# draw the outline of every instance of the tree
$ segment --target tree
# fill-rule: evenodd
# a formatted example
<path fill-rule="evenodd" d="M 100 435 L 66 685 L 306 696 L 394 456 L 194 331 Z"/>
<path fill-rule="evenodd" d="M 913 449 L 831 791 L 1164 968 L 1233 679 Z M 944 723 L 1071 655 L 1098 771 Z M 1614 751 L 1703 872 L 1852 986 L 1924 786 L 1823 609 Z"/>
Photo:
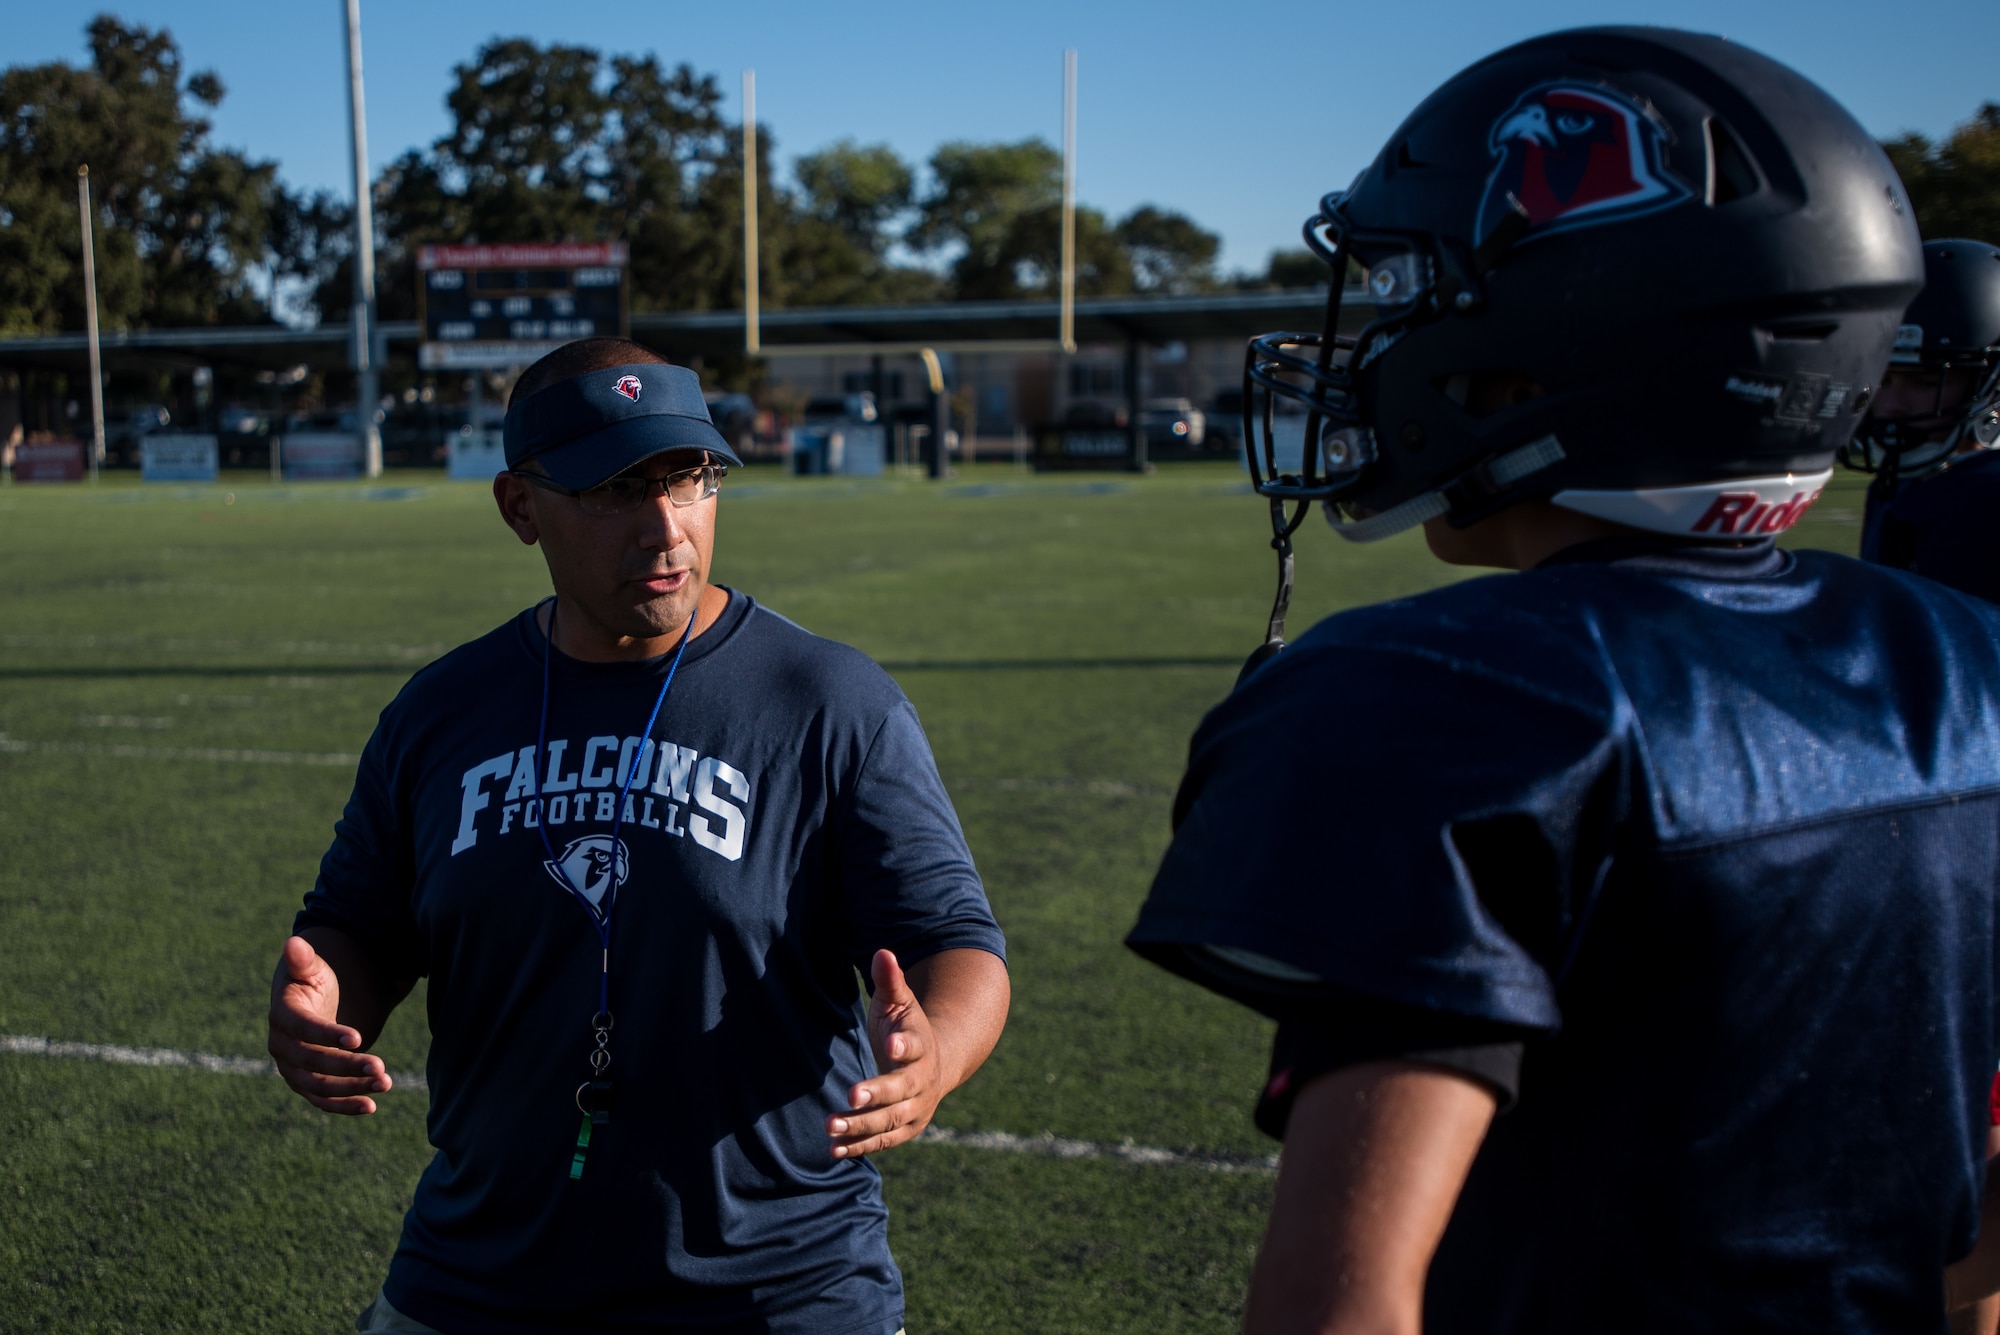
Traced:
<path fill-rule="evenodd" d="M 254 280 L 278 266 L 274 232 L 285 204 L 275 165 L 209 146 L 210 124 L 198 111 L 220 105 L 226 90 L 212 72 L 184 76 L 181 54 L 170 35 L 99 16 L 86 28 L 91 59 L 88 69 L 59 62 L 0 70 L 0 331 L 27 334 L 82 326 L 81 254 L 76 209 L 76 170 L 87 162 L 91 170 L 99 307 L 110 327 L 258 322 L 271 318 Z"/>
<path fill-rule="evenodd" d="M 698 74 L 685 62 L 668 71 L 650 55 L 612 59 L 604 151 L 606 162 L 604 239 L 626 239 L 632 246 L 632 293 L 638 309 L 697 309 L 740 304 L 727 290 L 741 293 L 741 132 L 721 114 L 722 94 L 714 76 Z M 767 154 L 760 152 L 759 206 L 770 196 Z"/>
<path fill-rule="evenodd" d="M 1905 185 L 1923 235 L 1930 239 L 1962 237 L 2000 243 L 2000 103 L 1988 102 L 1940 143 L 1913 132 L 1883 144 Z"/>
<path fill-rule="evenodd" d="M 277 278 L 296 302 L 301 290 L 305 301 L 323 320 L 346 320 L 352 291 L 353 209 L 347 201 L 323 190 L 309 195 L 282 194 L 276 203 L 272 227 L 273 245 L 278 259 Z"/>
<path fill-rule="evenodd" d="M 1254 291 L 1274 291 L 1326 286 L 1331 272 L 1327 263 L 1309 250 L 1302 248 L 1276 250 L 1271 253 L 1264 274 L 1240 273 L 1231 280 L 1238 290 Z M 1360 284 L 1366 270 L 1351 256 L 1346 263 L 1345 283 L 1350 285 Z"/>
<path fill-rule="evenodd" d="M 901 226 L 914 201 L 915 173 L 886 145 L 861 146 L 846 138 L 818 152 L 799 158 L 792 167 L 800 191 L 799 208 L 802 218 L 836 227 L 857 251 L 879 262 L 890 244 L 900 236 Z"/>
<path fill-rule="evenodd" d="M 861 146 L 843 139 L 825 149 L 796 159 L 791 172 L 797 189 L 788 196 L 789 216 L 784 222 L 781 255 L 786 287 L 796 304 L 903 303 L 935 299 L 941 286 L 935 272 L 891 260 L 891 253 L 912 225 L 916 173 L 886 145 Z"/>
<path fill-rule="evenodd" d="M 1260 285 L 1276 289 L 1285 289 L 1326 286 L 1331 271 L 1326 262 L 1308 250 L 1299 248 L 1273 251 Z"/>
<path fill-rule="evenodd" d="M 1024 221 L 1061 206 L 1061 159 L 1056 150 L 1037 138 L 1016 143 L 983 145 L 958 140 L 939 146 L 929 162 L 933 184 L 922 201 L 920 217 L 909 238 L 914 247 L 931 253 L 957 251 L 950 267 L 955 295 L 961 299 L 1003 299 L 1019 296 L 1024 286 L 1021 270 L 1029 246 Z"/>
<path fill-rule="evenodd" d="M 1059 204 L 1041 206 L 1016 218 L 1008 233 L 1001 264 L 988 274 L 973 274 L 974 283 L 990 278 L 990 287 L 969 289 L 966 280 L 959 281 L 959 297 L 1056 297 L 1059 289 L 1061 254 L 1061 213 Z M 1133 257 L 1116 230 L 1096 208 L 1080 207 L 1076 210 L 1076 294 L 1083 297 L 1127 295 L 1134 290 Z"/>
<path fill-rule="evenodd" d="M 99 301 L 110 326 L 270 320 L 266 293 L 305 293 L 322 320 L 347 319 L 352 294 L 352 206 L 330 193 L 290 194 L 272 165 L 209 147 L 201 109 L 218 105 L 225 91 L 214 74 L 185 75 L 172 36 L 101 17 L 90 24 L 90 68 L 53 64 L 0 71 L 0 331 L 48 330 L 81 324 L 74 166 L 89 161 L 99 210 Z M 726 121 L 716 78 L 648 56 L 606 56 L 588 47 L 497 37 L 452 71 L 449 130 L 428 147 L 400 154 L 373 185 L 379 308 L 387 320 L 416 315 L 415 251 L 430 243 L 624 240 L 630 245 L 632 307 L 637 311 L 736 308 L 743 290 L 741 127 Z M 798 159 L 789 184 L 772 179 L 773 135 L 759 126 L 760 289 L 770 307 L 1054 296 L 1061 257 L 1061 159 L 1046 142 L 946 143 L 931 157 L 927 185 L 889 147 L 842 140 Z M 1083 296 L 1211 288 L 1218 239 L 1180 214 L 1147 205 L 1114 224 L 1090 207 L 1076 210 L 1077 290 Z"/>
<path fill-rule="evenodd" d="M 406 153 L 390 166 L 376 188 L 378 226 L 383 240 L 383 311 L 390 318 L 414 315 L 413 265 L 416 248 L 426 243 L 622 239 L 630 244 L 632 304 L 636 310 L 729 308 L 740 304 L 743 280 L 741 128 L 724 120 L 717 81 L 683 64 L 668 70 L 653 56 L 605 58 L 588 49 L 514 38 L 491 41 L 454 72 L 451 130 L 426 150 Z M 888 149 L 839 144 L 803 160 L 800 190 L 785 190 L 770 178 L 774 139 L 759 127 L 760 282 L 771 306 L 899 299 L 935 289 L 931 275 L 899 269 L 886 261 L 894 219 L 908 208 L 912 173 Z M 321 283 L 321 310 L 344 311 L 346 272 L 335 270 Z"/>
<path fill-rule="evenodd" d="M 918 221 L 907 235 L 912 246 L 930 253 L 950 256 L 951 287 L 956 298 L 997 300 L 1056 294 L 1061 261 L 1061 157 L 1049 144 L 1033 139 L 1011 144 L 946 143 L 930 161 L 932 183 L 919 202 Z M 1183 293 L 1211 288 L 1219 239 L 1180 214 L 1147 205 L 1112 225 L 1100 211 L 1084 206 L 1076 210 L 1076 291 L 1083 296 L 1121 295 L 1133 292 Z"/>
<path fill-rule="evenodd" d="M 1179 213 L 1144 204 L 1117 223 L 1116 236 L 1130 254 L 1135 286 L 1140 292 L 1180 294 L 1210 290 L 1216 285 L 1214 263 L 1220 247 L 1220 238 Z"/>
<path fill-rule="evenodd" d="M 714 181 L 734 155 L 714 76 L 697 75 L 686 63 L 668 71 L 654 56 L 605 58 L 587 48 L 513 38 L 492 40 L 456 69 L 447 102 L 453 126 L 427 150 L 406 152 L 390 165 L 375 186 L 385 316 L 414 315 L 413 269 L 416 249 L 427 243 L 625 240 L 632 246 L 632 296 L 638 309 L 697 309 L 713 305 L 741 241 L 717 237 L 709 217 L 720 206 Z M 338 273 L 321 286 L 321 311 L 344 310 L 346 300 Z"/>

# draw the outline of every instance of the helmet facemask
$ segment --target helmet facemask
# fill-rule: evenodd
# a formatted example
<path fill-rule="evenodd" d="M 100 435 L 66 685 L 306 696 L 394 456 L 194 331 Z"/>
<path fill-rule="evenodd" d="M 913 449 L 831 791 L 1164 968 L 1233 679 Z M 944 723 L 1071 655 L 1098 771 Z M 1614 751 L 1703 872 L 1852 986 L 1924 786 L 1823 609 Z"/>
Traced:
<path fill-rule="evenodd" d="M 1472 255 L 1434 233 L 1358 229 L 1345 214 L 1339 192 L 1328 194 L 1303 229 L 1306 245 L 1334 271 L 1324 326 L 1319 334 L 1280 332 L 1253 339 L 1246 350 L 1244 412 L 1253 488 L 1273 502 L 1275 517 L 1288 502 L 1296 506 L 1283 531 L 1295 531 L 1308 502 L 1317 500 L 1334 529 L 1350 541 L 1376 541 L 1453 510 L 1482 490 L 1496 492 L 1562 457 L 1557 446 L 1540 442 L 1466 469 L 1466 474 L 1377 513 L 1352 501 L 1381 452 L 1366 404 L 1372 367 L 1408 333 L 1449 313 L 1473 313 L 1484 303 L 1478 277 L 1491 269 L 1527 228 L 1526 212 L 1510 194 L 1509 208 Z M 1374 305 L 1374 316 L 1355 337 L 1337 334 L 1344 296 L 1344 277 L 1350 257 L 1366 266 L 1363 290 Z M 1279 407 L 1287 402 L 1303 409 L 1297 472 L 1285 471 L 1280 456 L 1290 453 L 1291 431 L 1279 429 Z"/>

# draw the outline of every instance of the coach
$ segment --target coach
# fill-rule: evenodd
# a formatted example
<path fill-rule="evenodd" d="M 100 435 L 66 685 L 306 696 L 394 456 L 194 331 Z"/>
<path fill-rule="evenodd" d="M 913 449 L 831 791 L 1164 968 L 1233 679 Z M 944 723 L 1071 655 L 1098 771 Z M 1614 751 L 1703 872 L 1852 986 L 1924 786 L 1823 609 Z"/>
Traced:
<path fill-rule="evenodd" d="M 356 1324 L 365 1331 L 535 1332 L 617 1329 L 895 1333 L 904 1305 L 872 1153 L 914 1138 L 995 1045 L 1010 999 L 1002 942 L 913 709 L 884 671 L 852 649 L 820 639 L 709 579 L 720 477 L 737 458 L 710 423 L 695 375 L 624 339 L 569 343 L 527 370 L 511 397 L 495 500 L 520 541 L 542 546 L 555 596 L 422 670 L 385 710 L 361 758 L 355 788 L 273 979 L 269 1048 L 290 1087 L 326 1112 L 366 1115 L 392 1083 L 369 1047 L 418 976 L 429 978 L 429 1137 L 438 1152 L 420 1179 L 382 1292 Z M 864 1014 L 857 971 L 873 984 Z"/>

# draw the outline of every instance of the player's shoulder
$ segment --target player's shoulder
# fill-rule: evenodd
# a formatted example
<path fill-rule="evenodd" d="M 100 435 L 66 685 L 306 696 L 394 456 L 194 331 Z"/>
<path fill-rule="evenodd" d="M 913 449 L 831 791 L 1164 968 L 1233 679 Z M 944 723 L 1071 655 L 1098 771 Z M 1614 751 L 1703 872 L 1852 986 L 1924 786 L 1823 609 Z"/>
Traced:
<path fill-rule="evenodd" d="M 1663 547 L 1641 542 L 1635 554 L 1611 559 L 1559 560 L 1525 572 L 1469 579 L 1418 595 L 1340 613 L 1314 628 L 1307 640 L 1472 646 L 1481 654 L 1500 647 L 1504 632 L 1533 627 L 1548 648 L 1565 642 L 1599 644 L 1606 628 L 1622 625 L 1657 627 L 1663 614 L 1697 621 L 1750 614 L 1774 622 L 1794 621 L 1818 613 L 1861 615 L 1904 608 L 1962 611 L 1963 597 L 1895 571 L 1822 549 L 1785 550 L 1766 543 L 1745 548 Z M 1990 608 L 1974 609 L 1973 618 L 1991 621 Z"/>
<path fill-rule="evenodd" d="M 1402 766 L 1446 763 L 1476 738 L 1492 743 L 1500 732 L 1524 769 L 1593 746 L 1619 724 L 1620 692 L 1615 668 L 1608 664 L 1588 610 L 1598 600 L 1570 590 L 1554 596 L 1522 575 L 1491 575 L 1466 580 L 1428 592 L 1336 613 L 1320 622 L 1245 678 L 1203 721 L 1191 749 L 1191 773 L 1214 764 L 1268 765 L 1267 730 L 1282 727 L 1301 750 L 1340 754 L 1353 744 Z"/>
<path fill-rule="evenodd" d="M 1944 478 L 1977 479 L 1987 485 L 2000 485 L 2000 447 L 1988 447 L 1969 451 L 1957 457 L 1935 476 Z"/>
<path fill-rule="evenodd" d="M 2000 544 L 2000 525 L 1991 522 L 2000 511 L 2000 449 L 1984 449 L 1961 456 L 1931 476 L 1917 480 L 1899 489 L 1889 508 L 1893 516 L 1918 522 L 1962 522 L 1976 526 L 1973 531 L 1987 533 L 1993 543 Z"/>
<path fill-rule="evenodd" d="M 1937 472 L 1911 488 L 1911 490 L 1923 490 L 1933 482 L 1944 483 L 1947 489 L 1953 484 L 1982 490 L 2000 486 L 2000 448 L 1981 448 L 1956 456 Z"/>
<path fill-rule="evenodd" d="M 1393 679 L 1418 661 L 1450 670 L 1467 690 L 1546 683 L 1559 689 L 1578 674 L 1588 675 L 1602 645 L 1593 629 L 1603 613 L 1620 607 L 1611 585 L 1598 570 L 1588 568 L 1578 578 L 1567 573 L 1550 580 L 1544 571 L 1476 576 L 1422 593 L 1336 613 L 1313 626 L 1284 656 L 1349 673 L 1381 673 Z"/>
<path fill-rule="evenodd" d="M 1910 575 L 1818 550 L 1786 551 L 1767 544 L 1746 549 L 1642 549 L 1621 559 L 1559 561 L 1527 572 L 1473 578 L 1418 595 L 1342 612 L 1319 623 L 1294 645 L 1300 659 L 1349 673 L 1394 675 L 1415 660 L 1449 667 L 1467 692 L 1520 691 L 1561 695 L 1581 703 L 1623 695 L 1637 665 L 1726 663 L 1732 680 L 1741 680 L 1759 664 L 1773 672 L 1789 672 L 1795 660 L 1932 657 L 1968 674 L 2000 666 L 2000 608 Z M 1754 637 L 1764 652 L 1743 652 Z"/>
<path fill-rule="evenodd" d="M 2000 605 L 1931 576 L 1819 550 L 1797 553 L 1801 566 L 1822 584 L 1816 603 L 1877 629 L 1886 644 L 1934 650 L 1968 664 L 1987 661 L 2000 673 Z M 2000 692 L 2000 674 L 1993 677 L 1995 690 Z M 1995 545 L 2000 548 L 2000 529 L 1996 529 Z M 2000 472 L 1994 473 L 1995 484 L 2000 484 Z"/>

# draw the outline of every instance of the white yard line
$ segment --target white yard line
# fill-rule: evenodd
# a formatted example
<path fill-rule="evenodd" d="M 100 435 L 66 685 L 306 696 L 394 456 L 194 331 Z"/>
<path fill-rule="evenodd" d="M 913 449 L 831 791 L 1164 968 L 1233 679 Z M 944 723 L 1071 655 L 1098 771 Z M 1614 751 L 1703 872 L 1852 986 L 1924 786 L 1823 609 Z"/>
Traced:
<path fill-rule="evenodd" d="M 1079 792 L 1091 795 L 1113 797 L 1172 797 L 1173 789 L 1157 786 L 1132 784 L 1107 780 L 958 777 L 945 780 L 947 789 L 970 792 Z"/>
<path fill-rule="evenodd" d="M 925 1132 L 922 1141 L 971 1149 L 1076 1160 L 1111 1160 L 1146 1166 L 1183 1167 L 1215 1172 L 1268 1174 L 1276 1171 L 1277 1156 L 1219 1155 L 1175 1151 L 1127 1142 L 1108 1144 L 1043 1135 L 1026 1137 L 1004 1132 L 962 1131 L 934 1125 Z M 0 1035 L 0 1053 L 107 1062 L 120 1065 L 187 1068 L 227 1074 L 262 1076 L 276 1075 L 271 1060 L 169 1049 L 55 1040 L 29 1035 Z M 395 1089 L 428 1093 L 427 1081 L 421 1074 L 391 1073 Z"/>
<path fill-rule="evenodd" d="M 934 1124 L 922 1136 L 927 1141 L 976 1149 L 1068 1159 L 1118 1160 L 1139 1165 L 1185 1167 L 1225 1173 L 1275 1173 L 1278 1156 L 1218 1155 L 1176 1151 L 1136 1144 L 1128 1140 L 1115 1145 L 1056 1137 L 1051 1132 L 1028 1138 L 1005 1132 L 980 1132 L 949 1129 Z"/>
<path fill-rule="evenodd" d="M 205 1052 L 55 1040 L 29 1035 L 0 1035 L 0 1052 L 71 1059 L 102 1061 L 120 1065 L 191 1068 L 221 1073 L 243 1075 L 275 1075 L 275 1067 L 270 1059 L 210 1054 Z M 396 1087 L 428 1090 L 424 1077 L 418 1075 L 391 1073 Z"/>

